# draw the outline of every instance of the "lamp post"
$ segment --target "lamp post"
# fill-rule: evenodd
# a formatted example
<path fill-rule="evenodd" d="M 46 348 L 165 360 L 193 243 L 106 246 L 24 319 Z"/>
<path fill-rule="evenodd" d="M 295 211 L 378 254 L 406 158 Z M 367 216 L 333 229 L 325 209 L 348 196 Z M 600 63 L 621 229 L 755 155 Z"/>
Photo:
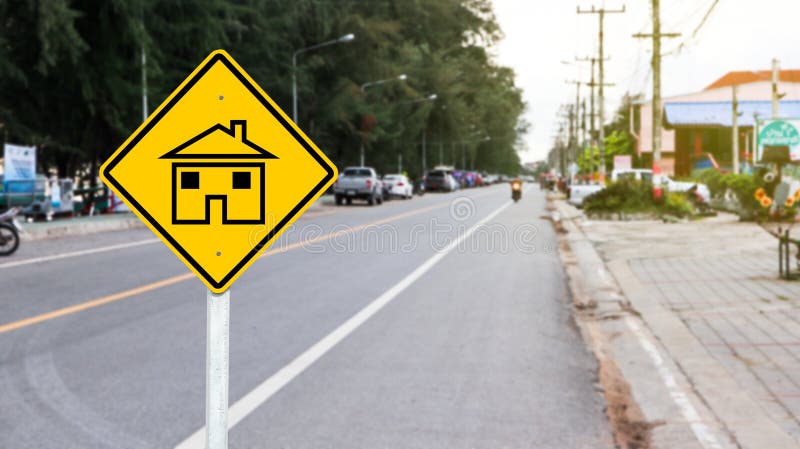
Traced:
<path fill-rule="evenodd" d="M 292 56 L 292 101 L 293 121 L 297 124 L 298 119 L 297 96 L 297 67 L 296 69 L 298 55 L 306 52 L 324 47 L 341 43 L 345 43 L 353 41 L 355 39 L 355 35 L 351 33 L 342 36 L 336 39 L 300 49 L 295 51 Z"/>
<path fill-rule="evenodd" d="M 423 129 L 422 140 L 421 156 L 422 170 L 422 176 L 424 176 L 427 170 L 427 166 L 426 157 L 427 157 L 426 150 L 426 144 L 427 122 L 427 118 L 426 116 L 425 125 Z M 434 93 L 422 98 L 415 100 L 413 100 L 409 103 L 418 103 L 428 101 L 435 101 L 437 98 L 437 94 Z"/>
<path fill-rule="evenodd" d="M 398 75 L 398 76 L 391 78 L 375 81 L 365 83 L 360 86 L 362 93 L 365 93 L 367 88 L 372 86 L 381 85 L 386 83 L 395 81 L 399 81 L 403 82 L 407 80 L 407 75 L 403 74 Z M 360 166 L 364 167 L 365 161 L 365 152 L 364 137 L 362 134 L 360 144 Z"/>
<path fill-rule="evenodd" d="M 407 75 L 403 74 L 398 75 L 398 76 L 391 78 L 370 82 L 365 83 L 360 86 L 361 92 L 365 92 L 367 88 L 372 86 L 379 85 L 394 81 L 403 81 L 407 80 Z"/>

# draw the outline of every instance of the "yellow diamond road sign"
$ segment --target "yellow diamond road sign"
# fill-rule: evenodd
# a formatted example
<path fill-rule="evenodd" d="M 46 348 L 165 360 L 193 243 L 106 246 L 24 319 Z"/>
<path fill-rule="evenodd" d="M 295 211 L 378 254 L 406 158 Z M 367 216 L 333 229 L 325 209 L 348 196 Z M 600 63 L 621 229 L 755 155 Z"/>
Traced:
<path fill-rule="evenodd" d="M 114 153 L 101 168 L 101 178 L 201 279 L 212 291 L 219 293 L 227 289 L 236 278 L 331 185 L 336 177 L 336 168 L 331 162 L 226 52 L 219 50 L 211 53 L 166 100 Z"/>

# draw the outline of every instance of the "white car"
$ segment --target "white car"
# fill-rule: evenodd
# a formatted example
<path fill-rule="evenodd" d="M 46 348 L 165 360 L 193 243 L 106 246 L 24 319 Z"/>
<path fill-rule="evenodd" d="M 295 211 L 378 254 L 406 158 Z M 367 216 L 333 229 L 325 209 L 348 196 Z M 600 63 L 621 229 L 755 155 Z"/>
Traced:
<path fill-rule="evenodd" d="M 570 188 L 568 202 L 577 207 L 582 207 L 584 199 L 592 194 L 604 189 L 606 186 L 599 184 L 573 184 Z"/>
<path fill-rule="evenodd" d="M 383 178 L 384 191 L 390 196 L 406 199 L 410 199 L 413 195 L 413 187 L 407 176 L 400 174 L 387 174 Z"/>

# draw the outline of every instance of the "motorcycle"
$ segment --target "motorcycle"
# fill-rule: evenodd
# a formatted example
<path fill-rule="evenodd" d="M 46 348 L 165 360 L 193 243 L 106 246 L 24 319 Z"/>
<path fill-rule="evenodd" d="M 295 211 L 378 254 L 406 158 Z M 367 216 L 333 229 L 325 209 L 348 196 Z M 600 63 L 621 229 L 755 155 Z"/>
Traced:
<path fill-rule="evenodd" d="M 520 200 L 522 195 L 522 181 L 518 179 L 515 180 L 511 181 L 511 187 L 512 199 L 515 203 L 516 202 Z"/>
<path fill-rule="evenodd" d="M 7 256 L 12 254 L 17 250 L 20 241 L 19 234 L 21 227 L 15 218 L 20 211 L 20 208 L 12 208 L 0 215 L 0 256 Z"/>
<path fill-rule="evenodd" d="M 425 184 L 424 180 L 419 180 L 413 184 L 413 193 L 417 195 L 422 196 L 425 194 Z"/>

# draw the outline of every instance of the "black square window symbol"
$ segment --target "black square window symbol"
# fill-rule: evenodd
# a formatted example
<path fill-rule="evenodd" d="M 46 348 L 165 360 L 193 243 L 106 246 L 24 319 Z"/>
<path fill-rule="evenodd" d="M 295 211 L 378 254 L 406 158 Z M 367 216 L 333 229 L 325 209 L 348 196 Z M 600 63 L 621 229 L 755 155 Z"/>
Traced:
<path fill-rule="evenodd" d="M 181 189 L 199 189 L 199 172 L 183 171 L 185 172 L 181 172 Z"/>
<path fill-rule="evenodd" d="M 232 185 L 233 189 L 251 189 L 251 172 L 233 172 Z"/>

